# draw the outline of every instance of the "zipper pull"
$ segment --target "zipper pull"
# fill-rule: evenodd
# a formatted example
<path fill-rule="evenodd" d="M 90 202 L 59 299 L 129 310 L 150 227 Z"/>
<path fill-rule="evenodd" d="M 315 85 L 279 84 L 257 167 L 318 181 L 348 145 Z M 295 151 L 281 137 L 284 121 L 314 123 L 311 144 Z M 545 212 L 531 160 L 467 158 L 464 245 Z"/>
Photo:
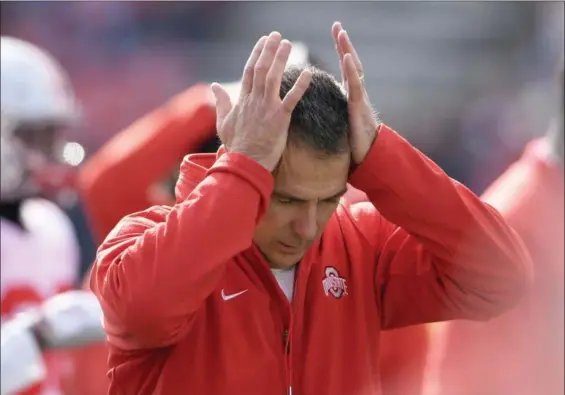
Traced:
<path fill-rule="evenodd" d="M 288 341 L 289 340 L 288 337 L 289 332 L 286 328 L 283 332 L 283 347 L 284 347 L 287 354 L 291 353 L 290 352 L 290 345 Z"/>

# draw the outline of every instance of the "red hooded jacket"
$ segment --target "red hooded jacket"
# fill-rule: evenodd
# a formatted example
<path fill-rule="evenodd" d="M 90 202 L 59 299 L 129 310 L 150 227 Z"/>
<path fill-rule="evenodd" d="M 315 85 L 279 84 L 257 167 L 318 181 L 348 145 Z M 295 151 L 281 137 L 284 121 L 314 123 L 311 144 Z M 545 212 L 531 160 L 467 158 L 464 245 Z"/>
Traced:
<path fill-rule="evenodd" d="M 343 200 L 320 238 L 297 266 L 295 297 L 291 306 L 256 247 L 251 242 L 256 225 L 267 208 L 274 183 L 272 175 L 261 166 L 240 153 L 190 154 L 183 163 L 177 186 L 177 203 L 173 207 L 159 206 L 123 218 L 100 247 L 90 284 L 102 304 L 110 347 L 110 395 L 166 395 L 179 394 L 284 395 L 291 386 L 293 395 L 379 394 L 379 331 L 433 321 L 461 318 L 484 320 L 502 313 L 518 303 L 530 279 L 530 260 L 519 238 L 494 209 L 484 203 L 463 186 L 449 178 L 435 164 L 386 126 L 382 128 L 365 161 L 356 169 L 349 182 L 366 193 L 372 204 L 363 202 L 352 205 Z"/>

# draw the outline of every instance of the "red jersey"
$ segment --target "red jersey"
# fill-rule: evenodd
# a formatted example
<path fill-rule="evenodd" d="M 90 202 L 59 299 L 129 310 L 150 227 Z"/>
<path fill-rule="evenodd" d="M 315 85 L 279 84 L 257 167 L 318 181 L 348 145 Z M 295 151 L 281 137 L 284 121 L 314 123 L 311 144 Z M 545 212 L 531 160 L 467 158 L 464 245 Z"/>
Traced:
<path fill-rule="evenodd" d="M 441 171 L 434 163 L 384 125 L 364 162 L 358 167 L 350 179 L 351 185 L 365 192 L 372 203 L 340 204 L 322 235 L 298 264 L 294 299 L 290 304 L 252 240 L 256 225 L 267 208 L 274 183 L 270 173 L 254 161 L 239 153 L 191 154 L 184 160 L 176 189 L 178 202 L 172 207 L 156 207 L 125 217 L 102 243 L 91 276 L 91 288 L 101 301 L 110 347 L 110 394 L 164 395 L 179 394 L 281 395 L 289 393 L 334 395 L 378 394 L 380 385 L 378 365 L 380 330 L 455 318 L 489 319 L 516 305 L 529 283 L 530 262 L 519 238 L 496 211 Z"/>
<path fill-rule="evenodd" d="M 564 197 L 563 168 L 561 164 L 550 160 L 547 141 L 540 139 L 529 144 L 522 158 L 510 167 L 484 194 L 483 199 L 496 207 L 521 236 L 529 249 L 535 266 L 535 284 L 533 290 L 516 309 L 488 323 L 454 322 L 447 324 L 445 336 L 440 342 L 444 355 L 439 371 L 440 394 L 474 395 L 481 394 L 514 395 L 563 395 L 564 347 L 563 341 L 564 323 Z"/>
<path fill-rule="evenodd" d="M 163 106 L 149 113 L 115 136 L 84 164 L 79 175 L 78 186 L 96 237 L 100 243 L 123 216 L 161 204 L 172 204 L 175 200 L 167 195 L 160 194 L 151 188 L 157 182 L 165 178 L 176 169 L 186 154 L 195 152 L 202 144 L 215 135 L 216 108 L 209 101 L 210 89 L 207 84 L 197 84 L 176 96 Z"/>

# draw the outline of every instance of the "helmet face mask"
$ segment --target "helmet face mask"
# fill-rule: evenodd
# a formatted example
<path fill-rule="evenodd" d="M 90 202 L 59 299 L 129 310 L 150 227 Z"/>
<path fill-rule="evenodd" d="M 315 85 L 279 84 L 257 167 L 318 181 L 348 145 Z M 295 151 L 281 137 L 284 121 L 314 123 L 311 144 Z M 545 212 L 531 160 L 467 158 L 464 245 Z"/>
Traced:
<path fill-rule="evenodd" d="M 57 162 L 61 161 L 62 157 L 61 153 L 65 142 L 65 137 L 67 130 L 66 126 L 53 122 L 33 123 L 23 123 L 17 126 L 13 133 L 13 138 L 17 139 L 29 150 L 37 155 L 41 155 L 46 160 Z"/>

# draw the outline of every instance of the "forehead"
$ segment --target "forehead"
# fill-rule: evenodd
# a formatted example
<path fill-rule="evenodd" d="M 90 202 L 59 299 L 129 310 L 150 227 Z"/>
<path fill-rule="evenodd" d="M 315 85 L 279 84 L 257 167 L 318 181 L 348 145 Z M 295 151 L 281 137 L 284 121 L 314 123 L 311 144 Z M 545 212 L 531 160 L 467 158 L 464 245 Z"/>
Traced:
<path fill-rule="evenodd" d="M 349 171 L 350 158 L 350 154 L 328 155 L 322 155 L 314 153 L 309 149 L 289 146 L 284 152 L 280 163 L 274 174 L 275 178 L 275 191 L 287 195 L 305 200 L 328 198 L 342 191 L 346 185 Z"/>

